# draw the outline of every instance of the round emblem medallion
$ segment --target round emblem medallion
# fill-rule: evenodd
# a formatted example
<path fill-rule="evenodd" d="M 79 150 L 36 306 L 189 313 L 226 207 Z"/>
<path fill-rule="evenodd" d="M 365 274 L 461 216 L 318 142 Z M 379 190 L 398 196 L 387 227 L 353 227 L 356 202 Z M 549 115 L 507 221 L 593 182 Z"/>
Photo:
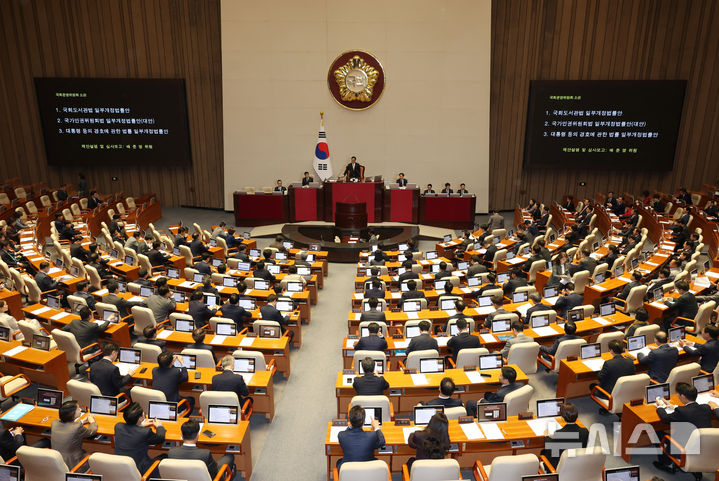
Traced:
<path fill-rule="evenodd" d="M 382 66 L 374 56 L 366 52 L 358 51 L 350 51 L 342 54 L 332 63 L 328 72 L 328 87 L 334 99 L 343 107 L 354 110 L 364 110 L 373 105 L 380 97 L 383 92 L 385 84 L 385 76 Z"/>

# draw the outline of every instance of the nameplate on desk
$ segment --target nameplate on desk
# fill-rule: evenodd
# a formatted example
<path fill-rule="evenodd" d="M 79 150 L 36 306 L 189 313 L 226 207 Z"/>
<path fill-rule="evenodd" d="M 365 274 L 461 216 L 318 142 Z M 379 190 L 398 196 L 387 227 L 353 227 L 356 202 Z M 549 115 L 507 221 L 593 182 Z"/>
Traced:
<path fill-rule="evenodd" d="M 395 426 L 409 426 L 411 423 L 410 419 L 403 419 L 395 418 Z"/>
<path fill-rule="evenodd" d="M 65 312 L 61 312 L 59 313 L 54 315 L 50 317 L 51 320 L 55 320 L 57 321 L 62 319 L 69 315 L 70 314 Z"/>
<path fill-rule="evenodd" d="M 345 419 L 333 419 L 332 422 L 332 426 L 347 426 L 348 424 L 347 420 Z"/>

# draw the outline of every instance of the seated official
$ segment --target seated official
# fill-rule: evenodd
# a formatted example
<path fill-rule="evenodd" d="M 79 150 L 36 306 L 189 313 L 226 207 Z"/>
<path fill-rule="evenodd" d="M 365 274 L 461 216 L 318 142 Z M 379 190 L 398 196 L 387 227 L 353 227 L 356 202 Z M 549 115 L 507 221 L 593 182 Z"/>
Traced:
<path fill-rule="evenodd" d="M 119 346 L 113 342 L 108 342 L 103 349 L 103 358 L 91 364 L 89 377 L 91 382 L 97 386 L 103 396 L 116 396 L 122 392 L 129 394 L 129 389 L 125 387 L 132 379 L 132 375 L 136 372 L 137 368 L 131 368 L 126 376 L 122 376 L 118 367 L 114 364 L 117 360 L 119 353 Z"/>
<path fill-rule="evenodd" d="M 60 286 L 59 282 L 50 277 L 48 273 L 50 268 L 50 264 L 46 261 L 42 261 L 39 265 L 39 270 L 35 276 L 34 279 L 39 288 L 41 292 L 45 292 L 55 290 Z"/>
<path fill-rule="evenodd" d="M 153 282 L 149 278 L 149 273 L 145 268 L 140 268 L 138 272 L 138 279 L 132 282 L 141 286 L 146 287 L 153 287 Z M 160 277 L 163 279 L 165 278 Z"/>
<path fill-rule="evenodd" d="M 411 278 L 407 283 L 408 290 L 401 294 L 401 298 L 399 302 L 400 307 L 403 305 L 404 301 L 414 299 L 425 299 L 426 297 L 425 292 L 417 290 L 417 281 Z"/>
<path fill-rule="evenodd" d="M 501 385 L 501 387 L 495 392 L 487 392 L 480 402 L 484 403 L 503 402 L 506 395 L 523 386 L 524 384 L 516 382 L 517 372 L 512 366 L 505 366 L 501 368 L 501 372 L 498 379 Z"/>
<path fill-rule="evenodd" d="M 85 301 L 87 306 L 91 311 L 95 311 L 95 298 L 89 292 L 90 282 L 82 280 L 76 284 L 77 291 L 71 295 L 73 295 L 81 298 Z"/>
<path fill-rule="evenodd" d="M 465 195 L 469 194 L 469 191 L 466 189 L 466 185 L 463 183 L 461 183 L 458 190 L 457 189 L 457 193 L 461 195 Z"/>
<path fill-rule="evenodd" d="M 27 445 L 24 435 L 24 429 L 20 426 L 15 426 L 0 432 L 0 457 L 5 460 L 6 463 L 16 466 L 20 466 L 20 463 L 16 460 L 11 463 L 7 463 L 10 459 L 16 456 L 17 448 Z M 51 442 L 46 438 L 42 438 L 31 444 L 32 447 L 43 448 L 50 448 Z"/>
<path fill-rule="evenodd" d="M 419 322 L 418 326 L 420 330 L 420 335 L 412 338 L 406 350 L 407 355 L 414 351 L 427 350 L 431 349 L 438 350 L 438 344 L 436 340 L 430 336 L 429 330 L 430 331 L 432 325 L 429 321 L 423 320 Z"/>
<path fill-rule="evenodd" d="M 163 351 L 158 355 L 157 360 L 158 366 L 153 368 L 152 373 L 152 389 L 162 391 L 165 395 L 167 401 L 172 402 L 178 402 L 182 399 L 187 400 L 190 408 L 190 413 L 194 409 L 195 399 L 191 396 L 182 398 L 179 393 L 179 386 L 188 380 L 188 376 L 187 367 L 183 365 L 182 357 L 167 351 Z M 178 363 L 182 367 L 175 367 L 173 363 Z"/>
<path fill-rule="evenodd" d="M 371 255 L 373 255 L 373 259 L 371 260 L 370 265 L 375 266 L 380 266 L 385 265 L 386 262 L 389 261 L 389 257 L 380 249 L 378 249 Z"/>
<path fill-rule="evenodd" d="M 690 290 L 689 284 L 686 280 L 682 279 L 675 282 L 675 289 L 681 295 L 677 298 L 665 298 L 664 303 L 670 308 L 676 310 L 676 316 L 670 316 L 664 319 L 664 330 L 667 331 L 671 327 L 672 321 L 676 320 L 677 325 L 682 326 L 688 325 L 686 322 L 676 318 L 680 317 L 690 319 L 694 319 L 698 311 L 698 304 L 695 296 Z"/>
<path fill-rule="evenodd" d="M 225 238 L 227 234 L 225 231 L 226 224 L 224 221 L 220 222 L 218 226 L 214 228 L 210 236 L 211 239 L 217 239 L 218 237 Z"/>
<path fill-rule="evenodd" d="M 571 321 L 567 321 L 564 326 L 565 334 L 557 338 L 551 346 L 540 346 L 541 352 L 554 356 L 556 353 L 560 344 L 564 341 L 571 340 L 581 339 L 581 336 L 576 335 L 577 327 L 575 323 Z"/>
<path fill-rule="evenodd" d="M 703 344 L 691 343 L 683 338 L 680 343 L 686 353 L 693 356 L 701 356 L 700 361 L 701 370 L 710 373 L 714 371 L 719 360 L 719 326 L 709 324 L 705 326 L 702 332 L 702 337 L 706 342 Z"/>
<path fill-rule="evenodd" d="M 517 344 L 525 343 L 530 342 L 534 342 L 534 339 L 524 334 L 524 325 L 520 320 L 516 320 L 511 322 L 511 329 L 514 336 L 506 341 L 505 345 L 500 352 L 503 357 L 506 358 L 508 357 L 511 347 Z"/>
<path fill-rule="evenodd" d="M 441 191 L 442 194 L 451 194 L 454 192 L 452 188 L 450 183 L 446 183 L 445 182 L 444 187 Z"/>
<path fill-rule="evenodd" d="M 193 267 L 196 270 L 200 273 L 210 275 L 212 274 L 212 269 L 210 263 L 211 256 L 208 252 L 201 254 L 201 260 L 195 263 Z"/>
<path fill-rule="evenodd" d="M 191 349 L 206 350 L 212 353 L 213 359 L 216 365 L 216 361 L 214 353 L 213 346 L 204 343 L 206 336 L 206 332 L 205 328 L 195 328 L 192 332 L 192 336 L 194 343 L 187 345 L 186 348 Z"/>
<path fill-rule="evenodd" d="M 635 312 L 635 319 L 633 323 L 626 328 L 625 335 L 625 339 L 632 337 L 638 328 L 643 327 L 649 325 L 649 315 L 645 308 L 638 308 Z"/>
<path fill-rule="evenodd" d="M 354 348 L 355 351 L 363 350 L 378 351 L 383 351 L 387 349 L 388 345 L 386 339 L 379 335 L 380 325 L 375 322 L 371 322 L 368 326 L 369 335 L 359 339 Z"/>
<path fill-rule="evenodd" d="M 419 279 L 419 274 L 412 271 L 412 265 L 413 265 L 412 261 L 407 259 L 403 263 L 404 272 L 398 276 L 398 282 L 400 286 L 403 281 L 412 279 L 417 280 Z"/>
<path fill-rule="evenodd" d="M 156 322 L 158 323 L 166 320 L 169 316 L 176 308 L 176 303 L 172 297 L 172 293 L 167 285 L 162 285 L 157 288 L 157 293 L 152 294 L 146 301 L 147 305 L 152 311 Z"/>
<path fill-rule="evenodd" d="M 202 255 L 203 253 L 208 252 L 209 248 L 203 244 L 202 240 L 202 236 L 199 234 L 194 234 L 191 239 L 190 246 L 191 252 L 193 257 L 197 257 Z"/>
<path fill-rule="evenodd" d="M 206 326 L 208 323 L 210 318 L 215 316 L 217 309 L 211 309 L 205 304 L 203 292 L 201 288 L 197 288 L 191 295 L 189 299 L 187 315 L 188 314 L 193 318 L 195 325 L 199 327 Z"/>
<path fill-rule="evenodd" d="M 232 293 L 229 297 L 228 301 L 220 309 L 222 317 L 228 318 L 235 322 L 237 332 L 240 332 L 244 328 L 244 324 L 252 319 L 252 314 L 239 305 L 240 295 Z"/>
<path fill-rule="evenodd" d="M 380 428 L 379 420 L 372 418 L 372 431 L 364 431 L 363 427 L 366 415 L 364 409 L 360 406 L 356 405 L 349 409 L 349 420 L 350 426 L 345 430 L 338 433 L 338 440 L 343 452 L 343 457 L 338 460 L 336 465 L 338 469 L 344 462 L 367 461 L 375 459 L 375 451 L 385 445 L 385 440 Z"/>
<path fill-rule="evenodd" d="M 350 163 L 346 167 L 343 174 L 348 180 L 353 181 L 361 181 L 362 177 L 362 166 L 359 164 L 357 162 L 356 156 L 352 156 Z"/>
<path fill-rule="evenodd" d="M 250 260 L 249 256 L 246 251 L 248 249 L 246 244 L 241 243 L 237 245 L 238 252 L 234 255 L 234 258 L 239 260 L 242 262 L 250 262 Z"/>
<path fill-rule="evenodd" d="M 523 275 L 522 271 L 518 268 L 513 268 L 510 273 L 510 280 L 507 281 L 503 287 L 504 294 L 508 296 L 512 295 L 518 287 L 528 286 L 527 280 Z"/>
<path fill-rule="evenodd" d="M 440 405 L 445 408 L 449 408 L 463 406 L 463 404 L 461 400 L 457 398 L 452 398 L 456 387 L 454 382 L 451 377 L 446 377 L 441 380 L 439 387 L 439 396 L 429 401 L 420 403 L 423 405 Z"/>
<path fill-rule="evenodd" d="M 659 383 L 665 382 L 668 377 L 671 370 L 677 365 L 678 357 L 678 350 L 667 343 L 667 334 L 663 331 L 658 331 L 655 335 L 655 341 L 658 346 L 654 348 L 650 347 L 650 352 L 646 355 L 640 352 L 637 356 L 637 360 L 639 364 L 643 364 L 648 366 L 648 373 L 651 379 Z"/>
<path fill-rule="evenodd" d="M 148 259 L 152 267 L 164 266 L 169 263 L 170 256 L 164 253 L 160 250 L 161 244 L 159 241 L 155 241 L 152 243 L 152 247 L 147 254 Z"/>
<path fill-rule="evenodd" d="M 637 287 L 642 285 L 642 273 L 638 271 L 634 271 L 632 275 L 633 280 L 626 284 L 621 292 L 617 296 L 618 299 L 626 300 L 632 288 Z"/>
<path fill-rule="evenodd" d="M 287 326 L 289 322 L 289 316 L 283 316 L 281 312 L 276 307 L 278 297 L 274 294 L 270 294 L 267 298 L 267 303 L 260 308 L 260 318 L 263 320 L 269 320 L 279 322 L 283 335 L 287 330 Z M 290 338 L 292 338 L 294 333 L 288 330 Z"/>
<path fill-rule="evenodd" d="M 313 176 L 312 178 L 309 173 L 310 172 L 305 171 L 302 178 L 302 186 L 307 186 L 314 182 Z"/>
<path fill-rule="evenodd" d="M 138 338 L 137 342 L 142 343 L 153 345 L 157 346 L 164 350 L 167 343 L 164 340 L 156 339 L 157 329 L 153 326 L 146 326 L 143 330 L 143 335 Z"/>
<path fill-rule="evenodd" d="M 458 353 L 463 349 L 468 348 L 477 348 L 481 347 L 479 337 L 472 335 L 469 331 L 468 323 L 464 317 L 457 319 L 456 325 L 459 332 L 448 340 L 447 346 L 451 350 L 453 361 L 456 361 Z"/>
<path fill-rule="evenodd" d="M 59 409 L 59 419 L 52 420 L 51 429 L 51 448 L 59 452 L 62 456 L 64 461 L 68 467 L 77 465 L 83 459 L 86 454 L 82 447 L 83 439 L 94 436 L 97 432 L 98 426 L 93 416 L 90 412 L 83 421 L 76 421 L 83 415 L 78 405 L 76 400 L 64 401 Z"/>
<path fill-rule="evenodd" d="M 405 174 L 401 172 L 400 172 L 397 179 L 396 178 L 396 183 L 397 183 L 399 187 L 406 187 L 408 182 L 406 178 L 405 180 Z"/>
<path fill-rule="evenodd" d="M 448 431 L 448 420 L 444 413 L 435 413 L 429 421 L 427 425 L 424 429 L 412 432 L 408 439 L 408 447 L 416 449 L 416 455 L 407 460 L 407 468 L 410 469 L 414 461 L 424 459 L 441 459 L 445 457 L 449 449 L 450 441 Z"/>
<path fill-rule="evenodd" d="M 234 392 L 237 396 L 241 406 L 244 404 L 250 393 L 248 388 L 242 376 L 233 372 L 234 362 L 234 357 L 231 355 L 226 355 L 221 359 L 220 364 L 223 371 L 213 376 L 210 390 L 215 391 Z"/>
<path fill-rule="evenodd" d="M 482 296 L 486 291 L 496 289 L 501 289 L 504 287 L 501 285 L 496 283 L 496 275 L 494 272 L 490 272 L 487 276 L 487 283 L 478 290 L 474 292 L 474 296 L 478 298 Z"/>
<path fill-rule="evenodd" d="M 500 294 L 494 294 L 490 299 L 492 303 L 492 306 L 495 310 L 486 317 L 484 324 L 484 328 L 491 328 L 492 323 L 494 319 L 497 315 L 508 314 L 512 314 L 503 308 L 503 303 L 504 297 Z"/>
<path fill-rule="evenodd" d="M 276 185 L 273 190 L 275 192 L 281 192 L 283 195 L 287 190 L 287 188 L 286 187 L 282 185 L 282 180 L 277 178 Z"/>
<path fill-rule="evenodd" d="M 263 279 L 271 283 L 271 287 L 275 282 L 276 280 L 274 275 L 267 270 L 265 266 L 265 261 L 259 261 L 256 265 L 255 269 L 252 273 L 252 277 Z"/>
<path fill-rule="evenodd" d="M 383 376 L 379 376 L 374 373 L 375 365 L 375 361 L 370 357 L 366 357 L 361 360 L 361 367 L 363 374 L 354 378 L 353 383 L 353 387 L 358 395 L 382 395 L 390 386 Z M 354 366 L 357 371 L 359 366 Z"/>
<path fill-rule="evenodd" d="M 382 287 L 380 280 L 375 279 L 370 282 L 371 288 L 364 291 L 364 298 L 366 299 L 374 297 L 377 298 L 385 298 L 385 291 Z"/>
<path fill-rule="evenodd" d="M 578 418 L 579 411 L 575 405 L 571 403 L 565 403 L 561 405 L 560 414 L 565 423 L 563 427 L 556 430 L 554 434 L 545 437 L 545 447 L 540 454 L 545 456 L 552 466 L 556 468 L 563 452 L 567 449 L 575 449 L 586 448 L 588 440 L 589 432 L 585 427 L 580 427 L 576 422 Z"/>
<path fill-rule="evenodd" d="M 384 312 L 377 310 L 377 306 L 379 305 L 379 301 L 377 297 L 370 297 L 367 302 L 371 310 L 363 311 L 360 317 L 360 322 L 369 321 L 379 321 L 386 322 L 386 316 Z"/>
<path fill-rule="evenodd" d="M 583 301 L 583 295 L 578 293 L 574 292 L 575 287 L 573 282 L 568 282 L 561 291 L 561 294 L 554 304 L 554 310 L 562 317 L 566 319 L 568 311 L 581 305 Z"/>
<path fill-rule="evenodd" d="M 470 258 L 470 265 L 467 271 L 467 277 L 471 277 L 475 276 L 479 274 L 485 273 L 488 271 L 487 267 L 482 264 L 479 255 L 473 254 Z"/>
<path fill-rule="evenodd" d="M 139 403 L 133 402 L 123 411 L 124 422 L 118 422 L 114 428 L 114 454 L 132 457 L 139 472 L 144 473 L 152 466 L 154 460 L 163 459 L 167 455 L 161 455 L 152 460 L 149 456 L 148 449 L 165 441 L 166 430 L 160 421 L 156 419 L 147 419 Z M 157 468 L 151 473 L 150 478 L 160 475 Z"/>
<path fill-rule="evenodd" d="M 119 285 L 118 281 L 113 279 L 108 282 L 106 286 L 108 293 L 103 297 L 101 302 L 113 305 L 116 307 L 121 318 L 125 318 L 130 314 L 132 306 L 144 304 L 144 302 L 137 303 L 135 302 L 130 302 L 118 295 L 119 289 Z"/>
<path fill-rule="evenodd" d="M 523 320 L 526 325 L 529 321 L 533 313 L 542 311 L 551 310 L 551 306 L 546 305 L 541 303 L 542 297 L 538 294 L 529 294 L 529 301 L 533 304 L 526 312 Z"/>
<path fill-rule="evenodd" d="M 448 264 L 446 262 L 442 261 L 439 265 L 439 270 L 435 275 L 435 280 L 437 280 L 442 279 L 442 278 L 451 276 L 453 274 L 446 268 L 448 268 Z"/>
<path fill-rule="evenodd" d="M 172 459 L 199 460 L 203 461 L 206 465 L 210 479 L 214 479 L 223 465 L 227 465 L 230 470 L 234 472 L 234 456 L 230 454 L 224 454 L 216 463 L 209 449 L 201 449 L 197 447 L 200 430 L 200 423 L 193 419 L 188 419 L 181 425 L 181 431 L 183 442 L 181 446 L 171 448 L 168 452 L 167 458 Z"/>
<path fill-rule="evenodd" d="M 204 274 L 202 280 L 202 285 L 198 289 L 203 293 L 207 293 L 212 294 L 219 297 L 220 295 L 219 291 L 212 283 L 212 279 L 210 274 Z"/>
<path fill-rule="evenodd" d="M 436 193 L 434 189 L 433 191 L 433 187 L 432 184 L 427 184 L 427 186 L 425 190 L 423 191 L 423 195 L 431 194 L 435 194 Z"/>
<path fill-rule="evenodd" d="M 105 331 L 110 325 L 110 321 L 105 321 L 98 325 L 92 321 L 92 315 L 88 307 L 82 306 L 77 314 L 81 317 L 78 319 L 74 319 L 67 325 L 62 328 L 62 331 L 70 332 L 74 335 L 80 347 L 84 348 L 98 341 L 99 334 Z"/>
<path fill-rule="evenodd" d="M 605 362 L 598 374 L 598 384 L 607 393 L 611 394 L 617 382 L 621 377 L 634 375 L 636 372 L 636 368 L 632 359 L 623 355 L 625 347 L 624 342 L 616 339 L 609 342 L 608 346 L 609 350 L 613 357 Z M 600 414 L 608 414 L 607 409 L 601 408 L 599 410 Z M 593 390 L 597 383 L 591 383 L 589 391 Z M 605 397 L 601 392 L 597 392 L 596 395 L 603 398 Z"/>

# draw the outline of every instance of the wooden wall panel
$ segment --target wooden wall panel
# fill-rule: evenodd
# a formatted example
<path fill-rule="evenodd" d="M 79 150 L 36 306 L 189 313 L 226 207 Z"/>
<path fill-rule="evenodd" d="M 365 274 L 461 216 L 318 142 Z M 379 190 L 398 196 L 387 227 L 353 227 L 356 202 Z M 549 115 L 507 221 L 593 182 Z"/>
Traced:
<path fill-rule="evenodd" d="M 557 200 L 568 193 L 583 197 L 608 190 L 636 192 L 654 188 L 673 192 L 680 184 L 698 190 L 705 183 L 715 183 L 719 177 L 719 162 L 715 153 L 719 150 L 719 3 L 714 0 L 498 0 L 493 2 L 490 144 L 490 208 L 509 209 L 534 197 L 544 201 Z M 605 172 L 583 169 L 571 170 L 525 170 L 522 165 L 530 80 L 637 80 L 641 79 L 684 79 L 688 82 L 673 171 L 664 173 L 648 172 L 639 173 Z M 578 187 L 578 181 L 587 181 L 587 187 Z"/>
<path fill-rule="evenodd" d="M 0 179 L 19 176 L 26 182 L 47 181 L 51 186 L 77 181 L 77 169 L 54 168 L 47 165 L 32 77 L 45 76 L 73 77 L 184 78 L 186 85 L 190 135 L 193 163 L 189 168 L 148 168 L 100 165 L 84 170 L 90 184 L 104 192 L 123 191 L 131 195 L 155 191 L 164 205 L 188 205 L 219 208 L 223 206 L 223 175 L 220 18 L 220 0 L 5 0 L 0 3 L 0 66 Z M 110 181 L 112 176 L 118 176 L 119 182 Z"/>

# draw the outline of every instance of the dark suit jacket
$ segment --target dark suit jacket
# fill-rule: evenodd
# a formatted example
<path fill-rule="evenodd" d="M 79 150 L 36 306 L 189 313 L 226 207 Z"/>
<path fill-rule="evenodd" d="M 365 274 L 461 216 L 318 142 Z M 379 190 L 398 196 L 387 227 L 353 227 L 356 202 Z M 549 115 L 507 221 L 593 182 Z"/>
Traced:
<path fill-rule="evenodd" d="M 389 389 L 389 383 L 385 380 L 383 376 L 378 376 L 373 373 L 365 374 L 355 377 L 353 383 L 353 387 L 358 395 L 382 395 L 385 390 Z"/>
<path fill-rule="evenodd" d="M 552 346 L 548 347 L 544 346 L 540 346 L 540 350 L 545 353 L 553 355 L 557 353 L 556 352 L 561 342 L 567 340 L 571 340 L 580 339 L 581 337 L 577 335 L 569 335 L 565 334 L 556 339 Z"/>
<path fill-rule="evenodd" d="M 554 306 L 555 311 L 557 311 L 561 317 L 566 318 L 567 312 L 575 307 L 582 305 L 583 299 L 582 294 L 572 293 L 567 296 L 562 296 L 558 298 Z"/>
<path fill-rule="evenodd" d="M 70 252 L 71 256 L 79 259 L 84 262 L 88 262 L 88 257 L 89 251 L 83 248 L 81 244 L 77 243 L 73 243 L 70 248 Z"/>
<path fill-rule="evenodd" d="M 90 369 L 90 381 L 98 387 L 103 396 L 115 396 L 119 394 L 124 386 L 132 379 L 130 375 L 121 376 L 119 368 L 107 359 L 104 358 L 91 364 Z"/>
<path fill-rule="evenodd" d="M 457 398 L 451 398 L 453 397 L 445 398 L 438 397 L 427 402 L 422 402 L 419 404 L 426 405 L 440 405 L 446 407 L 444 408 L 449 408 L 463 406 L 463 404 L 461 400 Z"/>
<path fill-rule="evenodd" d="M 251 313 L 247 312 L 244 308 L 238 305 L 230 304 L 229 303 L 222 306 L 221 309 L 222 316 L 233 320 L 237 327 L 238 332 L 242 329 L 243 323 L 251 319 Z"/>
<path fill-rule="evenodd" d="M 509 280 L 503 288 L 503 290 L 506 295 L 511 294 L 519 287 L 523 286 L 527 286 L 527 280 L 521 277 L 517 277 Z"/>
<path fill-rule="evenodd" d="M 678 355 L 677 349 L 667 344 L 663 344 L 654 349 L 647 355 L 639 354 L 637 359 L 640 364 L 648 365 L 648 373 L 651 379 L 661 383 L 665 382 L 672 368 L 677 365 Z"/>
<path fill-rule="evenodd" d="M 360 317 L 360 322 L 369 321 L 379 321 L 386 322 L 386 314 L 382 311 L 371 310 L 369 311 L 363 311 Z"/>
<path fill-rule="evenodd" d="M 399 304 L 401 306 L 405 300 L 426 298 L 425 292 L 416 290 L 411 290 L 402 293 L 401 298 Z"/>
<path fill-rule="evenodd" d="M 15 456 L 17 449 L 25 444 L 25 440 L 23 435 L 13 435 L 6 429 L 0 435 L 0 456 L 6 461 Z"/>
<path fill-rule="evenodd" d="M 589 433 L 588 429 L 579 426 L 575 423 L 568 423 L 563 427 L 556 430 L 554 436 L 545 438 L 545 449 L 543 452 L 553 466 L 556 467 L 564 450 L 571 449 L 585 448 L 587 445 Z"/>
<path fill-rule="evenodd" d="M 343 175 L 349 175 L 349 178 L 355 178 L 360 179 L 361 177 L 361 171 L 360 164 L 356 162 L 355 163 L 354 165 L 350 162 L 346 167 L 344 171 Z"/>
<path fill-rule="evenodd" d="M 225 370 L 220 373 L 212 377 L 211 391 L 216 391 L 235 392 L 242 403 L 243 398 L 249 395 L 249 390 L 242 376 L 234 373 L 233 371 Z"/>
<path fill-rule="evenodd" d="M 696 315 L 698 311 L 698 305 L 695 296 L 690 292 L 686 292 L 674 301 L 667 301 L 667 305 L 671 308 L 676 308 L 678 317 L 683 317 L 693 319 Z"/>
<path fill-rule="evenodd" d="M 677 406 L 671 414 L 666 412 L 665 408 L 657 408 L 657 412 L 662 422 L 670 424 L 673 423 L 689 423 L 693 425 L 697 428 L 708 428 L 712 427 L 712 411 L 710 406 L 706 404 L 699 404 L 693 402 L 682 406 Z M 673 438 L 681 445 L 685 445 L 692 431 L 680 428 L 671 433 Z"/>
<path fill-rule="evenodd" d="M 366 461 L 374 459 L 374 451 L 385 445 L 385 440 L 381 430 L 373 431 L 365 431 L 361 428 L 350 428 L 346 430 L 338 433 L 338 440 L 343 452 L 343 456 L 337 463 L 338 468 L 343 462 Z"/>
<path fill-rule="evenodd" d="M 162 252 L 156 249 L 151 249 L 147 255 L 148 259 L 153 267 L 158 266 L 163 266 L 168 258 Z"/>
<path fill-rule="evenodd" d="M 201 239 L 197 238 L 190 243 L 190 247 L 193 257 L 198 256 L 208 251 L 208 248 L 202 243 Z"/>
<path fill-rule="evenodd" d="M 101 302 L 113 305 L 117 308 L 120 315 L 123 318 L 129 315 L 131 307 L 134 305 L 138 305 L 141 303 L 131 303 L 119 296 L 113 293 L 109 293 L 103 297 Z"/>
<path fill-rule="evenodd" d="M 194 267 L 199 273 L 204 274 L 211 274 L 212 272 L 211 266 L 207 263 L 203 261 L 202 261 L 194 263 Z"/>
<path fill-rule="evenodd" d="M 428 334 L 424 333 L 412 338 L 407 348 L 406 353 L 408 354 L 414 351 L 433 349 L 438 350 L 438 345 L 437 341 Z"/>
<path fill-rule="evenodd" d="M 260 270 L 256 270 L 252 272 L 252 277 L 263 279 L 269 281 L 270 283 L 274 283 L 275 281 L 275 276 L 266 269 L 262 269 Z"/>
<path fill-rule="evenodd" d="M 378 289 L 372 288 L 368 289 L 364 292 L 364 298 L 367 299 L 374 297 L 378 298 L 379 299 L 384 299 L 385 297 L 385 291 L 380 288 Z"/>
<path fill-rule="evenodd" d="M 98 341 L 98 337 L 100 333 L 106 330 L 110 323 L 107 321 L 101 324 L 97 324 L 79 319 L 75 319 L 69 324 L 63 327 L 62 330 L 73 334 L 81 348 L 83 348 Z"/>
<path fill-rule="evenodd" d="M 409 270 L 398 276 L 398 282 L 400 285 L 403 281 L 413 279 L 419 279 L 419 274 L 416 273 L 410 270 Z"/>
<path fill-rule="evenodd" d="M 192 316 L 196 327 L 201 327 L 205 325 L 209 322 L 209 319 L 215 315 L 216 311 L 208 308 L 202 300 L 193 300 L 189 302 L 188 311 L 187 313 Z"/>
<path fill-rule="evenodd" d="M 487 392 L 484 397 L 481 401 L 482 403 L 495 402 L 503 402 L 505 396 L 515 390 L 523 386 L 522 383 L 515 382 L 503 386 L 499 388 L 495 393 Z"/>
<path fill-rule="evenodd" d="M 632 375 L 636 374 L 636 369 L 632 359 L 615 354 L 613 358 L 606 361 L 598 374 L 598 380 L 600 387 L 611 394 L 612 391 L 617 381 L 620 377 Z"/>
<path fill-rule="evenodd" d="M 437 280 L 442 279 L 442 278 L 451 276 L 453 274 L 448 270 L 443 270 L 445 271 L 439 270 L 435 275 L 435 280 Z"/>
<path fill-rule="evenodd" d="M 275 307 L 271 305 L 267 304 L 260 307 L 260 319 L 265 320 L 277 321 L 284 328 L 287 324 L 289 318 L 282 316 L 282 313 Z"/>
<path fill-rule="evenodd" d="M 177 234 L 174 238 L 173 242 L 176 247 L 180 247 L 178 246 L 183 245 L 190 247 L 189 243 L 183 235 Z"/>
<path fill-rule="evenodd" d="M 49 275 L 42 271 L 40 271 L 35 275 L 34 279 L 36 282 L 40 291 L 44 292 L 54 290 L 59 287 L 59 282 L 52 279 Z"/>
<path fill-rule="evenodd" d="M 214 479 L 217 474 L 219 468 L 216 462 L 212 456 L 211 451 L 207 449 L 201 449 L 194 446 L 186 446 L 184 445 L 172 448 L 168 452 L 168 459 L 202 460 L 206 465 L 211 479 Z"/>
<path fill-rule="evenodd" d="M 162 368 L 158 366 L 153 368 L 152 373 L 152 389 L 162 391 L 165 395 L 167 401 L 174 402 L 178 402 L 182 399 L 179 394 L 179 385 L 188 380 L 188 375 L 186 367 L 177 368 L 172 366 L 168 368 Z"/>
<path fill-rule="evenodd" d="M 373 335 L 371 334 L 368 336 L 360 338 L 356 345 L 354 346 L 355 351 L 363 350 L 378 351 L 382 351 L 386 350 L 388 346 L 385 338 L 378 335 Z"/>
<path fill-rule="evenodd" d="M 541 303 L 537 303 L 539 304 L 534 305 L 527 310 L 525 317 L 525 324 L 528 323 L 531 316 L 534 312 L 539 312 L 548 310 L 552 309 L 552 307 Z"/>
<path fill-rule="evenodd" d="M 627 284 L 626 284 L 621 293 L 620 293 L 616 296 L 620 299 L 626 300 L 632 288 L 636 287 L 641 285 L 641 283 L 637 281 L 632 281 Z"/>
<path fill-rule="evenodd" d="M 130 425 L 124 422 L 120 422 L 115 425 L 115 454 L 132 457 L 135 462 L 138 470 L 142 473 L 146 472 L 152 464 L 152 461 L 148 454 L 148 447 L 154 445 L 161 443 L 165 440 L 166 429 L 160 425 L 155 433 L 150 427 L 143 427 L 136 425 Z"/>
<path fill-rule="evenodd" d="M 314 181 L 313 177 L 309 176 L 311 177 L 303 177 L 302 180 L 302 186 L 308 185 Z"/>
<path fill-rule="evenodd" d="M 473 335 L 468 332 L 462 332 L 449 339 L 447 344 L 449 348 L 452 352 L 452 359 L 456 361 L 458 353 L 461 349 L 468 348 L 477 348 L 481 347 L 479 337 Z"/>
<path fill-rule="evenodd" d="M 712 372 L 715 368 L 719 359 L 719 340 L 715 339 L 711 339 L 704 344 L 698 344 L 694 346 L 685 346 L 684 349 L 688 354 L 693 355 L 701 356 L 700 365 L 702 370 L 708 372 Z"/>
<path fill-rule="evenodd" d="M 79 291 L 72 294 L 85 300 L 87 305 L 89 309 L 94 311 L 95 309 L 95 304 L 96 302 L 94 297 L 90 294 L 85 292 Z"/>

